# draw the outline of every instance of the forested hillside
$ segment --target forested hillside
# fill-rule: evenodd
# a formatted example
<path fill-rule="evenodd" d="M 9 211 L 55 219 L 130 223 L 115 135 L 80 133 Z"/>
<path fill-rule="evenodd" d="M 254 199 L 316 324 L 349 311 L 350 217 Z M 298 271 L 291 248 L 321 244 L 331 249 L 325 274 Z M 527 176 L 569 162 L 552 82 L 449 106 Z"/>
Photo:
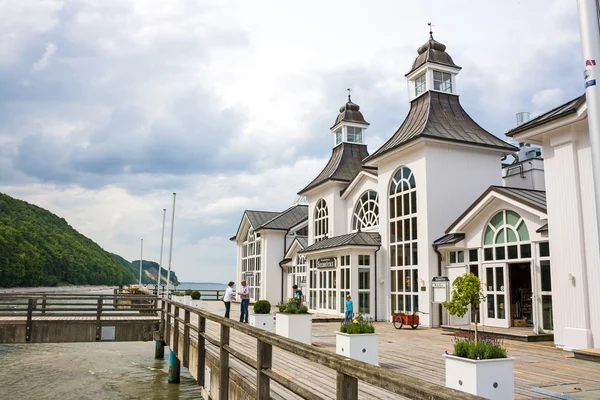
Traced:
<path fill-rule="evenodd" d="M 0 193 L 0 287 L 51 286 L 62 284 L 118 285 L 138 282 L 137 274 L 133 274 L 130 269 L 113 259 L 111 255 L 94 242 L 73 229 L 64 219 L 36 206 Z"/>
<path fill-rule="evenodd" d="M 156 279 L 158 267 L 158 263 L 151 261 L 144 260 L 142 263 L 142 284 L 156 284 Z M 135 260 L 130 262 L 115 254 L 110 254 L 111 257 L 125 267 L 136 277 L 135 280 L 136 284 L 139 280 L 139 260 Z M 161 268 L 161 283 L 166 285 L 167 271 L 165 268 Z M 172 283 L 178 282 L 177 276 L 173 270 L 171 270 L 170 279 Z"/>

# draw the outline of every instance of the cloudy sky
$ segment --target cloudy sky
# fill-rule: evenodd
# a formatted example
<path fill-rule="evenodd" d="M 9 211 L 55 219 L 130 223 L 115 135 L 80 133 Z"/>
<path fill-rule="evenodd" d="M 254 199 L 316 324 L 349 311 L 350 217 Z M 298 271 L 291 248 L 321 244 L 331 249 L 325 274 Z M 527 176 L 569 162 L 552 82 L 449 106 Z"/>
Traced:
<path fill-rule="evenodd" d="M 420 45 L 427 41 L 427 21 L 434 23 L 434 35 L 463 69 L 456 82 L 463 105 L 475 120 L 498 137 L 515 124 L 515 112 L 529 111 L 534 115 L 581 94 L 583 79 L 576 4 L 574 0 L 507 0 L 331 1 L 69 0 L 0 0 L 0 191 L 38 205 L 66 218 L 72 226 L 107 249 L 131 260 L 139 258 L 139 238 L 144 238 L 144 259 L 159 260 L 162 209 L 167 207 L 169 224 L 173 191 L 177 193 L 173 267 L 182 281 L 226 281 L 234 277 L 236 248 L 228 239 L 235 233 L 244 209 L 281 211 L 292 204 L 298 191 L 320 171 L 329 156 L 333 142 L 329 129 L 346 97 L 346 88 L 353 88 L 353 98 L 371 124 L 366 136 L 371 153 L 395 132 L 408 111 L 405 77 Z"/>

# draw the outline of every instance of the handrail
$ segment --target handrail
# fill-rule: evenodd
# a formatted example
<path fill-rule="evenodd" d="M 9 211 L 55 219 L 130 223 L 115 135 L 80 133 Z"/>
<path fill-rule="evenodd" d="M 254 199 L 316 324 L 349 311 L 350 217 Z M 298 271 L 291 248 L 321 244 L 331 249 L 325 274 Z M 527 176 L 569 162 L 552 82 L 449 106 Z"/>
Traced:
<path fill-rule="evenodd" d="M 276 374 L 271 368 L 273 346 L 337 372 L 337 399 L 354 400 L 358 398 L 358 380 L 411 399 L 428 400 L 453 400 L 457 398 L 472 400 L 481 398 L 466 393 L 460 392 L 398 372 L 378 367 L 321 350 L 309 345 L 273 334 L 257 328 L 193 307 L 166 299 L 161 304 L 166 324 L 161 323 L 161 327 L 168 326 L 178 327 L 181 319 L 178 315 L 178 309 L 198 315 L 200 325 L 204 326 L 207 319 L 221 325 L 221 341 L 211 338 L 202 330 L 198 336 L 203 338 L 199 353 L 205 352 L 204 339 L 220 348 L 221 371 L 229 371 L 229 355 L 233 356 L 245 364 L 252 366 L 256 362 L 257 378 L 257 393 L 259 399 L 269 399 L 269 380 L 272 379 L 303 398 L 316 399 L 320 398 L 284 376 Z M 229 344 L 229 334 L 230 328 L 258 340 L 257 361 L 252 360 L 231 348 Z M 226 400 L 229 376 L 226 372 L 221 377 L 219 399 Z M 204 371 L 198 368 L 198 382 L 204 382 Z M 170 328 L 167 332 L 163 332 L 164 337 L 170 337 Z"/>

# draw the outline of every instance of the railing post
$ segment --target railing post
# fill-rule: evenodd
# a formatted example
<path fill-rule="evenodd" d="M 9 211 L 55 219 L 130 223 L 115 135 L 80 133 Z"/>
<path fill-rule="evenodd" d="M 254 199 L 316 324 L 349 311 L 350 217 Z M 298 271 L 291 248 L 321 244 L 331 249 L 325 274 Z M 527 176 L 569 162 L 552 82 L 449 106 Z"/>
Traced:
<path fill-rule="evenodd" d="M 184 367 L 188 368 L 189 366 L 189 357 L 190 335 L 190 329 L 188 325 L 189 325 L 190 321 L 190 311 L 186 310 L 184 312 L 184 324 L 185 322 L 184 331 L 184 340 L 183 359 L 183 363 Z"/>
<path fill-rule="evenodd" d="M 205 339 L 203 335 L 206 329 L 206 319 L 202 316 L 198 316 L 198 346 L 197 351 L 198 355 L 197 376 L 197 382 L 199 386 L 204 387 L 205 385 Z"/>
<path fill-rule="evenodd" d="M 42 306 L 41 315 L 45 315 L 46 313 L 46 308 L 47 298 L 45 294 L 42 297 Z"/>
<path fill-rule="evenodd" d="M 103 297 L 102 295 L 98 298 L 97 302 L 96 323 L 96 339 L 97 341 L 101 340 L 101 316 L 103 304 Z"/>
<path fill-rule="evenodd" d="M 229 354 L 224 346 L 229 345 L 230 331 L 229 326 L 221 325 L 220 334 L 220 379 L 219 396 L 219 400 L 228 400 L 229 378 Z"/>
<path fill-rule="evenodd" d="M 171 347 L 170 337 L 171 337 L 170 329 L 171 323 L 170 324 L 171 317 L 170 315 L 171 311 L 171 303 L 167 303 L 166 324 L 165 340 L 167 344 L 168 347 Z"/>
<path fill-rule="evenodd" d="M 179 330 L 179 323 L 178 319 L 179 315 L 179 308 L 176 304 L 174 307 L 174 313 L 173 334 L 173 351 L 176 355 L 178 358 Z"/>
<path fill-rule="evenodd" d="M 337 372 L 337 381 L 336 400 L 358 400 L 358 379 L 340 372 Z"/>
<path fill-rule="evenodd" d="M 26 328 L 26 342 L 30 342 L 32 333 L 32 321 L 33 311 L 35 307 L 36 303 L 36 299 L 32 298 L 29 298 L 28 301 L 27 317 Z"/>
<path fill-rule="evenodd" d="M 272 369 L 272 345 L 258 340 L 257 343 L 257 395 L 259 400 L 270 400 L 270 378 L 262 373 L 263 369 Z"/>

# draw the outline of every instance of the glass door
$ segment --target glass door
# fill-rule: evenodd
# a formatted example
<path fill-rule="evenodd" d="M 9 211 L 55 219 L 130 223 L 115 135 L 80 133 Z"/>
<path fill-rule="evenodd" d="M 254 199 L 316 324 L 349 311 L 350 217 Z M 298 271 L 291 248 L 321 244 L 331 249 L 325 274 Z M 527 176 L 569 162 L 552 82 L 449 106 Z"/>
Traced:
<path fill-rule="evenodd" d="M 337 313 L 337 270 L 319 270 L 319 305 L 318 311 L 329 314 L 333 313 Z"/>
<path fill-rule="evenodd" d="M 484 292 L 486 299 L 485 304 L 482 304 L 484 319 L 485 325 L 509 328 L 510 324 L 510 316 L 506 306 L 509 303 L 507 287 L 507 271 L 506 264 L 487 264 L 483 266 L 485 270 Z"/>

